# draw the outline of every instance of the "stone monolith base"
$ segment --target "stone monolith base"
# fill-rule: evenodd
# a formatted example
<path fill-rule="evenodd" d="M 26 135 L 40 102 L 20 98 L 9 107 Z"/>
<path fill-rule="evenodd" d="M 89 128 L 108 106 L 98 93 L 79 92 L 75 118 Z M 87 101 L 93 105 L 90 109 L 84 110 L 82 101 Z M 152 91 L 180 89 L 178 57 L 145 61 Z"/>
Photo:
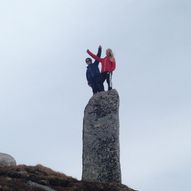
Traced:
<path fill-rule="evenodd" d="M 112 182 L 121 183 L 120 155 L 119 144 L 119 96 L 116 90 L 109 90 L 111 91 L 96 93 L 90 100 L 86 107 L 84 112 L 83 131 L 83 165 L 82 180 L 86 181 L 101 182 Z"/>

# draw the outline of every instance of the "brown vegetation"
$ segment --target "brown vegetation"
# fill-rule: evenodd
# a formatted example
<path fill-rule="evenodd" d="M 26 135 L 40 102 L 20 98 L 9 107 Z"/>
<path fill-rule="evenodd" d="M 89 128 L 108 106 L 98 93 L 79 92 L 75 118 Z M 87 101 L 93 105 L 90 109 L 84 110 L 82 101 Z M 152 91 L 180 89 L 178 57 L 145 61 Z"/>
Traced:
<path fill-rule="evenodd" d="M 48 168 L 41 165 L 34 166 L 18 165 L 19 166 L 7 167 L 0 167 L 0 191 L 134 191 L 126 186 L 117 184 L 107 183 L 107 184 L 88 182 L 79 181 L 71 177 L 69 177 L 62 173 L 56 172 Z"/>

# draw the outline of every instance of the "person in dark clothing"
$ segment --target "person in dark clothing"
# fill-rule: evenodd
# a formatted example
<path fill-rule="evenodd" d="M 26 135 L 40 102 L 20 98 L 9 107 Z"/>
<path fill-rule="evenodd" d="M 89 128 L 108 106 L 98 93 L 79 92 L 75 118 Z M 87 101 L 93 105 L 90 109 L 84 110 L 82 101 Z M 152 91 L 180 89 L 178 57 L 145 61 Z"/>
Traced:
<path fill-rule="evenodd" d="M 112 79 L 112 74 L 116 67 L 116 63 L 113 53 L 111 49 L 107 49 L 106 52 L 106 56 L 103 58 L 101 58 L 92 53 L 88 48 L 87 52 L 90 56 L 96 60 L 101 63 L 102 66 L 101 71 L 101 75 L 102 83 L 104 83 L 105 79 L 108 85 L 108 90 L 111 90 L 112 88 L 112 82 L 111 77 Z"/>
<path fill-rule="evenodd" d="M 88 85 L 92 88 L 93 94 L 98 93 L 96 92 L 104 91 L 104 87 L 102 82 L 101 77 L 100 71 L 98 67 L 99 61 L 95 60 L 93 63 L 91 58 L 86 58 L 86 60 L 85 60 L 88 66 L 87 65 L 86 76 L 88 83 Z M 97 56 L 100 57 L 101 55 L 102 50 L 101 46 L 99 46 Z"/>

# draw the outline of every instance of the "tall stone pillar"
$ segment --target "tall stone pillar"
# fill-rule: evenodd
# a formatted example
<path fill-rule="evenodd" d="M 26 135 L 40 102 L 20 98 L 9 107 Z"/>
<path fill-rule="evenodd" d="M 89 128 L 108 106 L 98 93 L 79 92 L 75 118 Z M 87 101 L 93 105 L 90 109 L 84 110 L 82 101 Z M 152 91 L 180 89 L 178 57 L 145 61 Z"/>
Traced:
<path fill-rule="evenodd" d="M 121 183 L 120 153 L 119 142 L 119 96 L 116 90 L 109 90 L 111 91 L 102 92 L 95 94 L 89 101 L 86 107 L 84 112 L 83 129 L 83 165 L 82 180 L 86 181 L 99 182 L 112 182 Z"/>

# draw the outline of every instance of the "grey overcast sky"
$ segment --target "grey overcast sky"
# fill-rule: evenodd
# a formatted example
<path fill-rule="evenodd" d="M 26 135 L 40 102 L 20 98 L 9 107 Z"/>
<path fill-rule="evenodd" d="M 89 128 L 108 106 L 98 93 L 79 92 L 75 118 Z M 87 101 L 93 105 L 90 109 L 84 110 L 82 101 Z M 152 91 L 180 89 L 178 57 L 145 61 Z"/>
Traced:
<path fill-rule="evenodd" d="M 91 90 L 87 85 L 85 76 L 86 66 L 83 60 L 87 57 L 86 48 L 96 52 L 99 45 L 103 47 L 103 57 L 108 47 L 114 50 L 117 63 L 117 68 L 113 76 L 113 86 L 118 90 L 120 97 L 120 136 L 121 162 L 123 183 L 135 189 L 142 191 L 170 191 L 191 190 L 190 178 L 191 174 L 191 74 L 191 0 L 51 0 L 0 0 L 0 141 L 0 151 L 13 155 L 19 164 L 35 165 L 39 163 L 79 179 L 81 178 L 82 164 L 82 125 L 84 108 L 92 94 Z"/>

